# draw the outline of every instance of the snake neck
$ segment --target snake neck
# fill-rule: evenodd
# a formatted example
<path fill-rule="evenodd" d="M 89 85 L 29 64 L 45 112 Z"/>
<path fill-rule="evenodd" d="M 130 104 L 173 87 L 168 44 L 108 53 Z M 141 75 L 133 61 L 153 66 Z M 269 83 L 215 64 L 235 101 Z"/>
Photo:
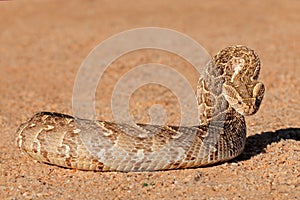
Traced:
<path fill-rule="evenodd" d="M 197 86 L 197 99 L 198 105 L 199 121 L 200 125 L 206 126 L 213 122 L 219 122 L 223 123 L 227 120 L 237 116 L 245 118 L 235 110 L 229 103 L 226 99 L 224 94 L 222 90 L 223 86 L 228 80 L 227 76 L 220 75 L 220 72 L 215 68 L 213 63 L 209 63 L 199 79 Z"/>

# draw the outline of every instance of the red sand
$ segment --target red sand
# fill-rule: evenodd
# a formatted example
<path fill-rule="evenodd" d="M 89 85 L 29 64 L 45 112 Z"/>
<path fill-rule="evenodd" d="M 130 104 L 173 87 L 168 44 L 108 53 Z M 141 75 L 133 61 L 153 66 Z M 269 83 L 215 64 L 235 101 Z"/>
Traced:
<path fill-rule="evenodd" d="M 299 38 L 300 28 L 300 1 L 295 0 L 283 1 L 224 1 L 220 3 L 213 1 L 138 1 L 86 1 L 10 1 L 0 2 L 1 29 L 0 46 L 0 95 L 0 135 L 0 199 L 259 199 L 297 199 L 300 195 L 300 75 L 300 42 Z M 266 94 L 259 112 L 255 115 L 247 118 L 248 132 L 247 144 L 244 153 L 232 162 L 204 168 L 158 172 L 120 173 L 100 173 L 71 170 L 39 163 L 23 155 L 15 144 L 16 130 L 19 124 L 36 112 L 46 110 L 72 114 L 71 100 L 74 81 L 80 65 L 92 48 L 112 35 L 129 29 L 147 26 L 154 26 L 170 28 L 189 35 L 204 46 L 212 54 L 229 45 L 244 44 L 256 50 L 261 57 L 262 67 L 260 79 L 266 85 Z M 111 120 L 110 105 L 110 96 L 118 77 L 134 66 L 151 61 L 157 61 L 173 66 L 184 74 L 195 85 L 197 80 L 189 64 L 175 56 L 158 51 L 142 51 L 123 56 L 111 65 L 97 91 L 97 98 L 101 96 L 101 103 L 97 104 L 97 111 L 101 112 L 100 118 Z M 180 118 L 179 106 L 173 94 L 158 86 L 149 86 L 137 91 L 131 99 L 131 113 L 138 122 L 149 122 L 147 110 L 153 103 L 164 105 L 168 112 L 168 123 L 176 123 Z"/>

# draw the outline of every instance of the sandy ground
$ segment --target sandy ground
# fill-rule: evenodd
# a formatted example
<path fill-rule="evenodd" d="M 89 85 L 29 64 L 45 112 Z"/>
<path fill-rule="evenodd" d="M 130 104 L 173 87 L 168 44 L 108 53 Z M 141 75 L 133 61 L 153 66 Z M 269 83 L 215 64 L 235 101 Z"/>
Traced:
<path fill-rule="evenodd" d="M 92 0 L 70 1 L 43 1 L 0 1 L 0 95 L 0 199 L 259 199 L 299 199 L 300 193 L 300 67 L 300 1 L 295 0 L 283 1 L 210 1 L 138 1 L 96 1 Z M 18 125 L 36 112 L 44 110 L 72 113 L 72 91 L 76 74 L 82 61 L 95 46 L 109 37 L 122 31 L 145 26 L 156 26 L 174 29 L 190 36 L 200 43 L 212 54 L 229 45 L 244 44 L 254 48 L 261 57 L 262 67 L 260 79 L 266 85 L 266 94 L 260 110 L 256 115 L 247 118 L 247 144 L 243 154 L 231 162 L 204 168 L 158 172 L 119 173 L 115 172 L 101 173 L 65 169 L 36 162 L 22 154 L 15 144 L 16 130 Z M 114 85 L 120 76 L 134 66 L 149 62 L 161 62 L 182 71 L 194 87 L 198 78 L 194 76 L 192 67 L 185 61 L 174 55 L 163 52 L 147 50 L 124 55 L 111 65 L 97 90 L 97 110 L 99 118 L 111 120 L 110 98 Z M 167 123 L 176 123 L 180 117 L 178 102 L 171 92 L 161 87 L 151 85 L 142 88 L 135 93 L 130 101 L 132 115 L 137 122 L 149 122 L 147 109 L 154 103 L 164 105 L 168 113 Z"/>

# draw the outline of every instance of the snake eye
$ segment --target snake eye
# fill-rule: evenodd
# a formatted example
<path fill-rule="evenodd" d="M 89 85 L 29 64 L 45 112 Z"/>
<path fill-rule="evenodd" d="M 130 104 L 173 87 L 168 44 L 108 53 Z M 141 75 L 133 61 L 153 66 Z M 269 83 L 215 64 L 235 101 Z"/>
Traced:
<path fill-rule="evenodd" d="M 259 82 L 260 83 L 257 83 L 253 89 L 253 97 L 260 97 L 264 95 L 264 93 L 265 89 L 263 84 Z"/>

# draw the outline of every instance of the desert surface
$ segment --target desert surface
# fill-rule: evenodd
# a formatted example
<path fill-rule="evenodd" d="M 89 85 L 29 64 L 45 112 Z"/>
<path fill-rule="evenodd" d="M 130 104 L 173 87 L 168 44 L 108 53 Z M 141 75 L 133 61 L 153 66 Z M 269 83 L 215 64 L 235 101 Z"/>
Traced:
<path fill-rule="evenodd" d="M 88 0 L 64 1 L 52 0 L 30 1 L 0 1 L 0 158 L 0 199 L 231 199 L 299 199 L 300 195 L 300 36 L 300 1 L 294 0 L 241 1 L 237 0 L 221 1 L 140 1 L 126 0 L 104 1 Z M 114 35 L 127 30 L 144 27 L 158 27 L 171 29 L 187 35 L 203 46 L 209 54 L 213 55 L 226 46 L 241 44 L 246 45 L 254 49 L 260 57 L 262 66 L 259 80 L 265 84 L 266 92 L 260 109 L 257 114 L 247 117 L 247 138 L 244 152 L 232 161 L 202 168 L 151 172 L 98 172 L 67 169 L 37 162 L 21 152 L 16 144 L 16 132 L 20 124 L 39 111 L 48 111 L 72 114 L 72 97 L 75 80 L 81 64 L 94 47 Z M 103 74 L 96 91 L 95 102 L 98 118 L 102 120 L 114 120 L 111 110 L 111 99 L 116 83 L 128 71 L 141 64 L 158 63 L 173 67 L 188 80 L 195 90 L 198 77 L 190 63 L 174 54 L 160 50 L 144 49 L 123 55 L 116 59 Z M 149 108 L 156 104 L 162 105 L 166 111 L 166 124 L 180 124 L 180 106 L 172 90 L 154 84 L 150 84 L 141 87 L 133 93 L 129 100 L 130 113 L 135 122 L 150 123 Z"/>

